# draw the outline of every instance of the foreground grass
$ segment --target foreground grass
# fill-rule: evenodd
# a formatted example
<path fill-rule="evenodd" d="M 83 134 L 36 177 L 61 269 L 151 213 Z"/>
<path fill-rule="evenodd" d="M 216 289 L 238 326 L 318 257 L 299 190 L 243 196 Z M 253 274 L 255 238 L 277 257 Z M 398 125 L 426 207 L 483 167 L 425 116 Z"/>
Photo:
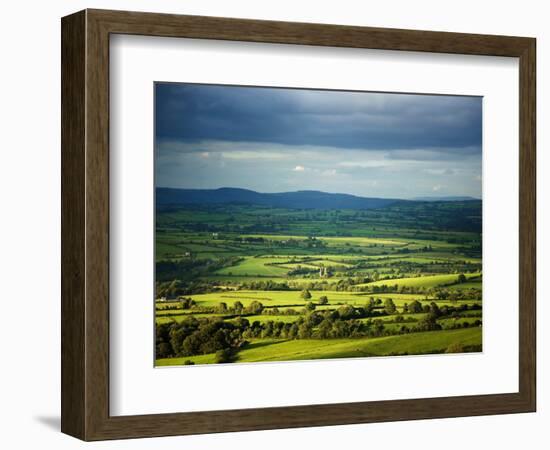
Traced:
<path fill-rule="evenodd" d="M 443 352 L 452 344 L 459 344 L 463 346 L 482 345 L 482 331 L 481 327 L 472 328 L 418 333 L 377 338 L 313 340 L 280 340 L 272 339 L 256 340 L 252 342 L 238 353 L 237 362 L 257 362 L 325 359 L 360 357 L 385 356 L 392 354 L 422 354 Z M 182 365 L 187 359 L 197 364 L 211 364 L 215 362 L 215 354 L 188 357 L 160 359 L 156 361 L 156 366 Z"/>

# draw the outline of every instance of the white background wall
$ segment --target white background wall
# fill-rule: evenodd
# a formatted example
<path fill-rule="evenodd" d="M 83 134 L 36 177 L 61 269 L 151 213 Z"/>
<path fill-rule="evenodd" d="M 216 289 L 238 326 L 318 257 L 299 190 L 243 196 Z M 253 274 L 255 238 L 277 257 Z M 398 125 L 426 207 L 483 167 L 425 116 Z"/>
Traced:
<path fill-rule="evenodd" d="M 544 426 L 550 423 L 550 396 L 547 384 L 549 359 L 547 342 L 550 337 L 542 322 L 550 310 L 543 300 L 550 294 L 550 284 L 544 279 L 550 268 L 550 246 L 549 239 L 550 215 L 543 205 L 548 203 L 550 180 L 550 155 L 544 151 L 550 144 L 550 133 L 545 126 L 550 119 L 550 43 L 549 12 L 542 1 L 475 1 L 465 0 L 449 2 L 422 0 L 373 2 L 342 0 L 335 2 L 284 0 L 273 1 L 221 0 L 158 1 L 88 0 L 35 2 L 21 0 L 4 3 L 0 15 L 1 50 L 0 85 L 0 200 L 3 206 L 0 221 L 0 339 L 2 362 L 0 373 L 0 442 L 3 448 L 31 448 L 35 446 L 58 449 L 81 448 L 84 444 L 59 432 L 60 398 L 60 106 L 60 17 L 86 7 L 239 17 L 479 33 L 534 36 L 538 38 L 538 184 L 539 340 L 538 351 L 539 405 L 537 414 L 530 414 L 255 432 L 202 436 L 148 439 L 90 444 L 97 448 L 246 448 L 305 448 L 380 447 L 416 449 L 513 448 L 548 448 L 550 440 Z"/>

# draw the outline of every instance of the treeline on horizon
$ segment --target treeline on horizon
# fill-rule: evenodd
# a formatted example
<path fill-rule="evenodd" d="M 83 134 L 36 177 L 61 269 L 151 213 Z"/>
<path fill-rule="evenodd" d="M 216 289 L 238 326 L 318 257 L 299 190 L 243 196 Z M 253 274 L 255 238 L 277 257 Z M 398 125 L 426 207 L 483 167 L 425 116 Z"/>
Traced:
<path fill-rule="evenodd" d="M 295 225 L 322 222 L 341 225 L 338 229 L 324 228 L 315 228 L 315 234 L 319 236 L 332 237 L 350 237 L 355 224 L 369 223 L 378 228 L 390 225 L 399 228 L 413 228 L 422 225 L 417 231 L 426 239 L 438 240 L 439 236 L 426 234 L 432 231 L 452 231 L 482 233 L 482 200 L 469 200 L 465 201 L 430 202 L 400 201 L 387 205 L 368 209 L 331 209 L 297 208 L 289 209 L 244 203 L 156 205 L 156 217 L 180 211 L 199 212 L 226 216 L 223 223 L 204 221 L 179 222 L 177 226 L 184 226 L 188 231 L 201 232 L 273 233 L 290 233 Z M 264 211 L 262 215 L 242 215 L 248 209 Z M 247 220 L 237 222 L 236 217 Z M 157 223 L 157 225 L 167 225 L 167 223 Z"/>

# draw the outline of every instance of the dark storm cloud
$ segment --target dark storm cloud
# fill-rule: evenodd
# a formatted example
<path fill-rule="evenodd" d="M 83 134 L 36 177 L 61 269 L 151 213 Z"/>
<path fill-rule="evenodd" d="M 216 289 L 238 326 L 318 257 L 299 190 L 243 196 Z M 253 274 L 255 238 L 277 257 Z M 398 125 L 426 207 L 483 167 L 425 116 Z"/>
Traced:
<path fill-rule="evenodd" d="M 406 198 L 434 195 L 460 195 L 481 196 L 481 97 L 438 96 L 288 89 L 234 87 L 226 86 L 160 83 L 156 87 L 156 140 L 155 169 L 157 186 L 207 189 L 223 187 L 239 187 L 264 192 L 277 192 L 303 190 L 348 193 L 370 197 Z"/>
<path fill-rule="evenodd" d="M 207 140 L 242 142 L 260 142 L 282 144 L 289 146 L 308 145 L 356 149 L 403 150 L 419 148 L 432 150 L 450 159 L 481 151 L 481 121 L 482 103 L 480 97 L 470 97 L 327 91 L 158 83 L 156 87 L 156 142 L 168 141 L 195 142 Z M 407 158 L 396 153 L 395 159 Z"/>

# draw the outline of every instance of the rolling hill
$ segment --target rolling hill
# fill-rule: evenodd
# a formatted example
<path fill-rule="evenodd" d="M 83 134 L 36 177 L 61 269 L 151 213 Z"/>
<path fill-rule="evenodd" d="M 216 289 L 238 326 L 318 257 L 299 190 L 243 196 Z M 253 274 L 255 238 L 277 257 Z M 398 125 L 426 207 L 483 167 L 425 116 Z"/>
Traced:
<path fill-rule="evenodd" d="M 407 201 L 396 199 L 368 198 L 345 194 L 328 193 L 319 191 L 300 191 L 277 193 L 261 193 L 250 190 L 237 188 L 201 189 L 181 189 L 158 187 L 156 191 L 156 202 L 158 206 L 198 204 L 251 204 L 292 209 L 369 209 L 385 207 L 400 202 Z"/>

